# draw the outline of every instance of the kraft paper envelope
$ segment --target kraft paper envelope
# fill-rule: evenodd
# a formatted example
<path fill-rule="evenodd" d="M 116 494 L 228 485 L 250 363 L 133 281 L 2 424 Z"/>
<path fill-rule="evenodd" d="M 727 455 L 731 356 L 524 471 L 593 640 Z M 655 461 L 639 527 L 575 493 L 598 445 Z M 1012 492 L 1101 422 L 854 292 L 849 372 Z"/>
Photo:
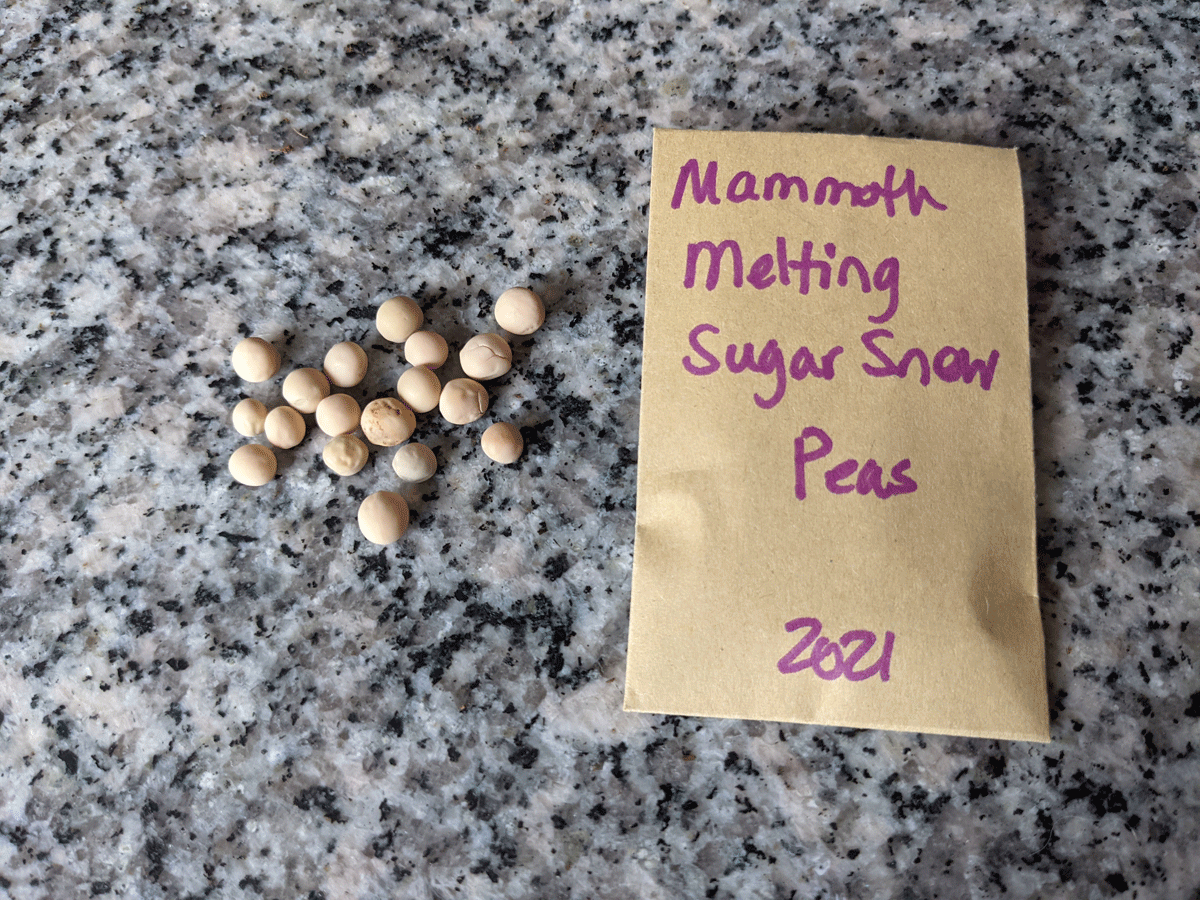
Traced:
<path fill-rule="evenodd" d="M 941 143 L 827 135 L 658 131 L 654 135 L 649 237 L 635 554 L 625 704 L 629 710 L 814 723 L 1039 741 L 1048 739 L 1047 689 L 1035 566 L 1035 511 L 1023 208 L 1016 151 Z"/>

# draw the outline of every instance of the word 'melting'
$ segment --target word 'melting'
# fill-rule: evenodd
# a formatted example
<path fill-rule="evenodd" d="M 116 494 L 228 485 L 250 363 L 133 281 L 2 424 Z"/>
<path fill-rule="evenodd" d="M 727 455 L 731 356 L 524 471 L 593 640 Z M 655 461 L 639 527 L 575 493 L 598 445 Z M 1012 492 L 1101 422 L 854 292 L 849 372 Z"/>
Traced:
<path fill-rule="evenodd" d="M 792 284 L 792 273 L 796 273 L 799 293 L 807 296 L 812 288 L 813 276 L 821 290 L 829 290 L 832 284 L 833 262 L 838 255 L 835 243 L 825 243 L 822 249 L 826 260 L 814 255 L 814 242 L 803 241 L 800 258 L 789 258 L 786 238 L 780 235 L 776 240 L 775 252 L 763 254 L 755 258 L 746 274 L 741 246 L 736 240 L 728 239 L 720 242 L 700 241 L 688 244 L 683 286 L 690 289 L 695 286 L 701 253 L 708 253 L 708 268 L 704 283 L 707 291 L 715 290 L 720 280 L 725 256 L 729 254 L 733 286 L 739 288 L 747 281 L 755 290 L 764 290 L 777 283 L 787 286 Z M 837 285 L 846 287 L 854 274 L 863 293 L 868 295 L 874 289 L 888 294 L 888 306 L 881 315 L 868 317 L 871 322 L 881 324 L 891 319 L 898 309 L 900 266 L 897 257 L 884 258 L 870 274 L 866 265 L 856 256 L 845 256 L 837 269 Z"/>

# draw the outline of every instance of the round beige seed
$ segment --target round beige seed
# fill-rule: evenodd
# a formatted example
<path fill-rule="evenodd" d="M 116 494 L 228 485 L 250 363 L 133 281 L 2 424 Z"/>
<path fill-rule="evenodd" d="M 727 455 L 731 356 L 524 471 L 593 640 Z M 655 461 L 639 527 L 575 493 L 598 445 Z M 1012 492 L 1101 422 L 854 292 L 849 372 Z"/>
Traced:
<path fill-rule="evenodd" d="M 519 458 L 523 450 L 523 439 L 519 430 L 513 425 L 503 422 L 497 422 L 488 427 L 484 432 L 481 438 L 481 446 L 484 453 L 491 459 L 502 464 L 512 464 Z"/>
<path fill-rule="evenodd" d="M 437 461 L 434 452 L 426 445 L 416 442 L 409 442 L 400 447 L 393 458 L 392 465 L 394 471 L 400 479 L 410 482 L 423 482 L 432 477 L 437 471 Z"/>
<path fill-rule="evenodd" d="M 542 301 L 538 295 L 527 287 L 515 287 L 504 291 L 497 300 L 494 309 L 494 315 L 501 328 L 513 334 L 522 335 L 532 334 L 544 324 L 545 312 Z"/>
<path fill-rule="evenodd" d="M 359 508 L 358 515 L 358 524 L 364 537 L 375 544 L 386 545 L 397 541 L 406 531 L 409 520 L 409 512 L 405 500 L 398 494 L 387 491 L 379 491 L 365 498 Z"/>
<path fill-rule="evenodd" d="M 446 360 L 448 356 L 448 346 L 445 338 L 435 332 L 427 331 L 417 331 L 407 338 L 404 344 L 404 352 L 405 360 L 411 365 L 416 366 L 423 365 L 433 369 L 440 367 Z"/>
<path fill-rule="evenodd" d="M 327 443 L 322 453 L 322 458 L 325 464 L 336 474 L 340 476 L 348 476 L 356 474 L 364 467 L 368 459 L 368 448 L 363 441 L 353 435 L 343 434 L 334 437 Z"/>
<path fill-rule="evenodd" d="M 501 377 L 510 370 L 512 363 L 512 351 L 507 341 L 498 334 L 489 333 L 473 336 L 462 348 L 459 355 L 460 365 L 466 375 L 476 380 L 485 381 Z"/>
<path fill-rule="evenodd" d="M 363 410 L 361 418 L 361 427 L 364 434 L 371 443 L 380 446 L 394 446 L 400 444 L 409 438 L 415 429 L 416 423 L 412 410 L 399 400 L 388 398 L 381 398 L 368 403 Z"/>
<path fill-rule="evenodd" d="M 329 382 L 323 373 L 313 368 L 301 368 L 292 372 L 285 378 L 282 388 L 284 399 L 293 407 L 303 413 L 309 414 L 314 413 L 319 402 L 330 394 Z"/>
<path fill-rule="evenodd" d="M 254 398 L 245 398 L 234 407 L 231 416 L 232 425 L 238 433 L 248 437 L 252 437 L 262 433 L 267 410 L 264 404 Z"/>
<path fill-rule="evenodd" d="M 316 423 L 325 434 L 332 436 L 351 433 L 358 428 L 361 415 L 360 406 L 353 397 L 342 393 L 334 393 L 320 401 L 315 411 Z"/>
<path fill-rule="evenodd" d="M 297 410 L 289 406 L 284 405 L 272 409 L 267 415 L 264 421 L 264 432 L 267 439 L 270 443 L 282 449 L 289 449 L 299 444 L 304 438 L 306 431 L 306 426 L 303 418 Z"/>
<path fill-rule="evenodd" d="M 281 358 L 279 352 L 269 343 L 261 338 L 250 336 L 237 344 L 231 354 L 232 365 L 237 375 L 247 381 L 255 383 L 266 381 L 276 374 L 280 366 Z"/>
<path fill-rule="evenodd" d="M 396 391 L 398 395 L 415 413 L 428 413 L 437 407 L 441 391 L 441 383 L 436 374 L 426 366 L 414 366 L 402 373 L 397 382 Z"/>
<path fill-rule="evenodd" d="M 439 408 L 444 418 L 452 424 L 461 425 L 468 424 L 477 420 L 486 412 L 489 402 L 487 391 L 480 383 L 468 378 L 452 379 L 444 386 L 439 402 Z"/>
<path fill-rule="evenodd" d="M 389 299 L 379 306 L 376 316 L 376 327 L 379 334 L 387 340 L 399 343 L 406 341 L 424 322 L 423 312 L 413 299 L 403 296 L 397 296 Z"/>
<path fill-rule="evenodd" d="M 276 458 L 270 449 L 260 444 L 248 444 L 240 447 L 231 454 L 228 465 L 231 476 L 238 482 L 244 485 L 255 487 L 266 484 L 275 476 L 277 468 Z"/>
<path fill-rule="evenodd" d="M 354 342 L 346 341 L 334 345 L 326 354 L 323 365 L 324 373 L 332 385 L 343 388 L 357 386 L 366 374 L 368 366 L 368 359 L 365 350 Z"/>

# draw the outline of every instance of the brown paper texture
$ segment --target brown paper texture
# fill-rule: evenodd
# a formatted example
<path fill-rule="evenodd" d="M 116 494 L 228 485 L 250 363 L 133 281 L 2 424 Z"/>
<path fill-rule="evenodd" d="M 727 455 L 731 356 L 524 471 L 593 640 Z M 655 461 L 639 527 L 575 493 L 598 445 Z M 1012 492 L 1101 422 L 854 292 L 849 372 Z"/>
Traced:
<path fill-rule="evenodd" d="M 635 553 L 625 706 L 636 711 L 773 720 L 1041 741 L 1049 738 L 1044 652 L 1036 585 L 1034 488 L 1023 210 L 1016 151 L 941 143 L 827 135 L 657 131 L 653 148 Z"/>

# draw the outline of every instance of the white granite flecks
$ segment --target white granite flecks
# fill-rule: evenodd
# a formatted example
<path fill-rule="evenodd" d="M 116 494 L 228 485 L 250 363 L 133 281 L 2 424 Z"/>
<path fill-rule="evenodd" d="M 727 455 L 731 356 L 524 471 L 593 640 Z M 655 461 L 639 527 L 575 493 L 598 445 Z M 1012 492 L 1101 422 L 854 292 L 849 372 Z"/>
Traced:
<path fill-rule="evenodd" d="M 0 891 L 12 897 L 519 898 L 1194 897 L 1200 889 L 1200 671 L 1200 453 L 1198 191 L 1200 17 L 1190 2 L 931 2 L 751 4 L 599 2 L 291 3 L 27 2 L 0 13 Z M 1019 147 L 1025 179 L 1042 568 L 1053 742 L 1046 746 L 621 712 L 633 529 L 649 157 L 652 126 L 851 132 Z M 490 417 L 456 430 L 421 419 L 443 470 L 427 485 L 402 489 L 414 508 L 411 533 L 390 549 L 364 544 L 353 522 L 359 498 L 394 481 L 381 451 L 358 476 L 338 481 L 322 467 L 318 435 L 280 455 L 280 478 L 257 491 L 233 484 L 224 466 L 238 442 L 227 413 L 243 395 L 275 400 L 281 380 L 246 387 L 227 365 L 232 344 L 251 331 L 274 338 L 288 367 L 318 364 L 332 342 L 362 340 L 372 363 L 359 400 L 389 393 L 402 366 L 396 348 L 373 333 L 374 306 L 395 292 L 413 295 L 453 345 L 491 326 L 491 299 L 514 284 L 532 284 L 548 301 L 547 327 L 515 344 L 515 370 L 495 386 Z M 492 417 L 519 423 L 528 451 L 512 468 L 483 462 L 474 443 Z"/>

